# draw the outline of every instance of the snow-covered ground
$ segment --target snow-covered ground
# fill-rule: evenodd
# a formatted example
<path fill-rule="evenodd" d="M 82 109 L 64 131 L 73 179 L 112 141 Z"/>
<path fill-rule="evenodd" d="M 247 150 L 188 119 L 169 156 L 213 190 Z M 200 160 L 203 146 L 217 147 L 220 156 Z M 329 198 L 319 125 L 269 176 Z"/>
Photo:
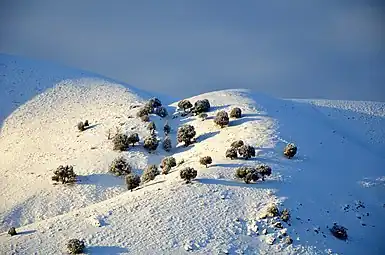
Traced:
<path fill-rule="evenodd" d="M 385 224 L 385 156 L 385 118 L 384 103 L 318 100 L 288 100 L 275 98 L 248 90 L 228 90 L 207 93 L 188 99 L 192 102 L 207 97 L 212 107 L 205 122 L 193 116 L 172 118 L 178 102 L 168 105 L 170 116 L 164 119 L 154 115 L 150 118 L 156 123 L 159 139 L 165 138 L 162 129 L 166 119 L 172 127 L 171 137 L 175 148 L 168 154 L 159 146 L 155 153 L 150 154 L 140 145 L 120 154 L 112 150 L 112 142 L 106 138 L 109 130 L 114 133 L 117 128 L 126 133 L 137 132 L 142 139 L 149 134 L 145 124 L 136 118 L 137 106 L 143 104 L 151 94 L 89 73 L 13 57 L 0 55 L 0 121 L 2 128 L 0 135 L 0 183 L 1 193 L 0 216 L 2 221 L 0 239 L 0 254 L 65 254 L 67 241 L 73 238 L 84 239 L 89 254 L 238 254 L 384 254 L 385 246 L 382 241 Z M 121 154 L 128 159 L 135 172 L 140 174 L 148 164 L 159 164 L 163 157 L 173 155 L 177 161 L 186 161 L 167 175 L 160 175 L 153 181 L 132 192 L 126 190 L 123 178 L 112 176 L 108 171 L 109 164 Z M 259 219 L 266 207 L 274 203 L 291 211 L 290 224 L 282 223 L 294 243 L 289 246 L 278 237 L 281 230 L 272 228 L 270 219 Z M 234 178 L 235 168 L 244 165 L 253 165 L 264 162 L 272 167 L 274 173 L 264 182 L 246 184 Z M 225 152 L 232 142 L 240 138 L 256 148 L 257 156 L 246 161 L 225 159 Z M 51 180 L 52 172 L 57 166 L 72 164 L 79 180 L 75 185 L 54 185 Z M 193 125 L 197 132 L 197 142 L 187 148 L 176 144 L 177 127 L 187 123 Z M 222 129 L 214 125 L 213 118 L 219 110 L 229 111 L 234 107 L 240 107 L 245 115 L 240 119 L 231 119 L 229 126 Z M 179 170 L 188 165 L 198 170 L 198 176 L 192 184 L 186 184 L 179 178 Z M 349 237 L 347 241 L 337 240 L 328 229 L 335 222 L 347 227 Z M 291 161 L 281 155 L 287 142 L 295 142 L 300 150 Z M 199 157 L 207 155 L 213 157 L 213 163 L 209 168 L 199 165 Z M 86 118 L 93 127 L 80 133 L 75 125 Z M 6 232 L 10 226 L 15 226 L 19 235 L 10 237 Z"/>

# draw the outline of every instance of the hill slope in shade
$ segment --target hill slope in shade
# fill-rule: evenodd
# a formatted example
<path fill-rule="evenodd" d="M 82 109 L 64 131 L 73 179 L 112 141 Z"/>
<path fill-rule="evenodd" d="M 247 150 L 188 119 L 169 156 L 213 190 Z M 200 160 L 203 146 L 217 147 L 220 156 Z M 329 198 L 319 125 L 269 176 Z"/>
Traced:
<path fill-rule="evenodd" d="M 21 235 L 10 237 L 4 233 L 0 235 L 0 251 L 4 253 L 31 254 L 37 251 L 43 254 L 58 254 L 66 252 L 65 243 L 72 238 L 84 239 L 90 254 L 181 254 L 185 253 L 208 254 L 322 254 L 327 253 L 350 254 L 381 254 L 384 250 L 382 230 L 385 225 L 384 208 L 385 203 L 384 142 L 384 103 L 278 99 L 246 90 L 229 90 L 213 92 L 190 98 L 192 102 L 206 97 L 212 105 L 208 119 L 202 121 L 196 117 L 173 117 L 177 102 L 168 106 L 170 114 L 165 120 L 152 114 L 151 118 L 156 124 L 158 137 L 162 140 L 164 136 L 162 129 L 166 119 L 172 127 L 171 138 L 175 147 L 177 127 L 184 124 L 192 124 L 197 132 L 197 142 L 187 148 L 179 145 L 168 154 L 159 147 L 155 153 L 149 154 L 141 145 L 122 153 L 112 152 L 112 145 L 106 134 L 110 129 L 114 132 L 117 126 L 125 133 L 138 132 L 142 139 L 149 134 L 145 124 L 135 117 L 138 109 L 131 106 L 144 104 L 147 94 L 95 76 L 49 79 L 54 72 L 31 62 L 27 64 L 19 60 L 13 69 L 3 69 L 6 79 L 1 80 L 1 88 L 10 86 L 15 80 L 27 80 L 25 73 L 19 72 L 27 67 L 42 74 L 37 80 L 47 81 L 43 91 L 29 93 L 20 106 L 9 106 L 11 96 L 1 94 L 9 101 L 3 101 L 2 115 L 5 120 L 0 136 L 2 201 L 1 206 L 2 231 L 14 224 Z M 155 180 L 132 192 L 126 191 L 123 178 L 115 177 L 108 173 L 108 166 L 116 156 L 122 155 L 129 160 L 137 174 L 148 164 L 159 164 L 162 158 L 171 154 L 179 161 L 184 159 L 185 163 L 175 169 L 168 175 L 157 176 Z M 279 230 L 271 228 L 272 221 L 259 218 L 273 202 L 278 204 L 280 209 L 289 208 L 292 217 L 290 222 L 282 224 L 293 241 L 292 245 L 285 244 L 278 238 Z M 235 168 L 244 165 L 256 166 L 259 162 L 272 166 L 273 174 L 266 181 L 248 185 L 234 178 Z M 72 164 L 79 177 L 79 182 L 73 186 L 53 185 L 51 180 L 52 170 L 61 164 Z M 225 152 L 232 142 L 240 139 L 256 148 L 257 156 L 246 161 L 225 159 Z M 212 120 L 219 110 L 229 111 L 234 107 L 240 107 L 245 115 L 240 119 L 231 119 L 229 126 L 221 129 Z M 198 170 L 198 176 L 192 184 L 186 184 L 179 178 L 179 170 L 188 165 Z M 347 227 L 349 237 L 346 242 L 334 238 L 328 229 L 335 222 Z M 299 153 L 290 161 L 282 156 L 283 146 L 292 141 L 298 145 Z M 81 133 L 77 131 L 76 123 L 87 118 L 93 127 Z M 199 158 L 207 155 L 213 157 L 213 163 L 209 168 L 199 165 Z M 36 84 L 31 82 L 22 88 L 32 92 Z M 274 245 L 267 244 L 275 237 Z"/>

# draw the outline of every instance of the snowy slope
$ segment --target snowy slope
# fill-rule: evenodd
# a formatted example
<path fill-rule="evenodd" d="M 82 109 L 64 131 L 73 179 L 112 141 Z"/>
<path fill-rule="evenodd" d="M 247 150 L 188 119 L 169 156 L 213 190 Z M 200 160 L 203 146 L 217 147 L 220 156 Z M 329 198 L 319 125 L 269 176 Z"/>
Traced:
<path fill-rule="evenodd" d="M 2 89 L 12 83 L 13 79 L 28 80 L 19 70 L 29 68 L 42 75 L 36 80 L 45 81 L 44 90 L 29 93 L 21 106 L 8 105 L 11 101 L 2 101 L 1 113 L 5 120 L 0 136 L 2 201 L 1 205 L 2 231 L 11 225 L 18 226 L 19 235 L 11 237 L 4 233 L 0 235 L 0 252 L 7 254 L 62 254 L 66 252 L 65 243 L 72 238 L 84 239 L 90 254 L 182 254 L 186 253 L 207 254 L 322 254 L 327 253 L 350 254 L 380 254 L 385 250 L 382 242 L 382 230 L 385 225 L 384 160 L 384 103 L 345 102 L 308 100 L 283 100 L 245 90 L 229 90 L 208 93 L 191 98 L 192 102 L 206 97 L 212 105 L 208 120 L 202 121 L 194 117 L 167 118 L 173 129 L 171 135 L 174 146 L 177 127 L 188 122 L 196 128 L 198 142 L 186 148 L 179 145 L 168 154 L 159 147 L 156 153 L 148 154 L 140 146 L 123 153 L 112 152 L 112 144 L 106 137 L 107 131 L 118 126 L 125 132 L 138 132 L 141 138 L 148 134 L 144 124 L 134 117 L 137 109 L 129 106 L 142 104 L 149 94 L 89 74 L 85 77 L 65 77 L 63 82 L 58 68 L 53 75 L 52 70 L 30 62 L 17 61 L 12 69 L 2 69 L 7 79 L 0 80 Z M 119 153 L 127 157 L 138 174 L 148 164 L 158 164 L 164 156 L 172 154 L 179 161 L 184 158 L 185 163 L 166 176 L 160 176 L 140 189 L 131 192 L 126 191 L 123 179 L 108 174 L 108 165 Z M 294 241 L 291 246 L 279 240 L 278 231 L 271 228 L 268 221 L 258 219 L 269 204 L 277 203 L 281 209 L 287 207 L 291 211 L 292 221 L 284 226 Z M 261 162 L 272 166 L 273 175 L 265 181 L 247 185 L 233 177 L 235 168 L 244 165 L 254 165 Z M 228 160 L 224 155 L 231 142 L 240 138 L 257 149 L 257 157 L 249 160 Z M 72 186 L 52 185 L 51 172 L 60 164 L 72 164 L 79 175 L 80 182 Z M 235 105 L 243 110 L 244 116 L 237 120 L 232 119 L 228 127 L 221 129 L 213 124 L 213 116 L 220 110 L 230 111 Z M 198 170 L 198 178 L 187 186 L 179 177 L 179 169 L 189 165 Z M 334 238 L 327 228 L 332 226 L 334 221 L 348 228 L 349 239 L 345 242 Z M 282 158 L 282 150 L 286 143 L 292 141 L 298 144 L 299 152 L 293 160 Z M 81 133 L 77 131 L 76 124 L 86 117 L 94 127 Z M 213 164 L 207 169 L 199 164 L 199 157 L 206 155 L 213 157 Z M 159 139 L 164 136 L 161 130 L 165 120 L 152 115 L 157 126 Z M 18 91 L 33 91 L 34 84 L 30 79 L 27 85 Z M 167 108 L 173 113 L 177 102 Z M 267 243 L 273 237 L 277 239 L 272 246 Z M 8 56 L 7 67 L 13 60 Z M 267 229 L 267 235 L 262 234 L 263 229 Z"/>

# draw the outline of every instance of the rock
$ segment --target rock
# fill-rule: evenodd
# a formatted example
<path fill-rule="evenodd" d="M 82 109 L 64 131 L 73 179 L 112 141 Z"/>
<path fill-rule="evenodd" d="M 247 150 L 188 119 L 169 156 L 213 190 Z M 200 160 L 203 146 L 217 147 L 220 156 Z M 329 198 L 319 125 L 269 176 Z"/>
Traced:
<path fill-rule="evenodd" d="M 266 235 L 267 233 L 267 229 L 263 229 L 262 232 L 263 235 Z"/>

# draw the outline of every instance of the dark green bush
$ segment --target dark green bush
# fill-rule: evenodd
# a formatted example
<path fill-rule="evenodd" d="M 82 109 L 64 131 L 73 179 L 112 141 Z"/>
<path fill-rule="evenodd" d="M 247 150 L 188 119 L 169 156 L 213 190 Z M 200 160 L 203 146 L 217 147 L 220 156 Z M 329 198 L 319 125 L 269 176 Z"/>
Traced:
<path fill-rule="evenodd" d="M 127 187 L 127 189 L 132 191 L 134 189 L 138 187 L 139 187 L 141 181 L 139 176 L 137 175 L 135 175 L 131 173 L 127 175 L 126 174 L 125 180 Z"/>
<path fill-rule="evenodd" d="M 223 111 L 219 111 L 216 116 L 214 120 L 214 123 L 218 125 L 222 128 L 225 126 L 227 126 L 229 123 L 229 118 L 227 112 Z"/>
<path fill-rule="evenodd" d="M 242 113 L 240 108 L 236 107 L 232 109 L 230 113 L 230 117 L 233 118 L 241 118 Z"/>
<path fill-rule="evenodd" d="M 180 171 L 180 176 L 184 181 L 185 179 L 186 183 L 190 183 L 192 179 L 196 178 L 197 174 L 197 172 L 194 168 L 188 167 L 185 168 Z"/>
<path fill-rule="evenodd" d="M 196 134 L 195 129 L 193 126 L 189 125 L 185 125 L 181 127 L 178 130 L 177 136 L 178 142 L 184 142 L 184 143 L 186 147 L 192 143 L 191 140 L 192 139 L 193 139 Z"/>
<path fill-rule="evenodd" d="M 212 158 L 210 156 L 206 156 L 201 158 L 200 159 L 200 164 L 207 166 L 205 167 L 207 168 L 209 164 L 213 163 L 212 162 Z"/>
<path fill-rule="evenodd" d="M 64 166 L 60 165 L 55 171 L 54 169 L 54 176 L 52 176 L 52 180 L 58 182 L 62 182 L 63 184 L 68 183 L 72 183 L 76 182 L 76 174 L 74 173 L 73 166 Z"/>
<path fill-rule="evenodd" d="M 80 254 L 84 252 L 85 246 L 84 242 L 80 240 L 76 239 L 72 239 L 68 241 L 67 245 L 67 249 L 68 249 L 70 254 Z"/>
<path fill-rule="evenodd" d="M 130 144 L 130 140 L 129 140 L 127 135 L 125 134 L 119 133 L 115 135 L 112 140 L 113 142 L 113 150 L 122 151 L 124 151 L 128 149 Z"/>
<path fill-rule="evenodd" d="M 150 151 L 155 151 L 157 148 L 159 144 L 159 142 L 156 137 L 152 136 L 149 136 L 144 139 L 144 148 L 149 151 L 152 152 Z"/>
<path fill-rule="evenodd" d="M 119 158 L 114 159 L 109 168 L 109 171 L 115 175 L 118 176 L 131 174 L 132 168 L 129 164 L 126 159 L 122 157 L 117 157 Z"/>
<path fill-rule="evenodd" d="M 159 173 L 157 166 L 156 168 L 156 165 L 149 165 L 144 171 L 142 176 L 141 177 L 141 181 L 144 183 L 148 182 L 155 179 L 156 176 L 160 174 Z"/>

